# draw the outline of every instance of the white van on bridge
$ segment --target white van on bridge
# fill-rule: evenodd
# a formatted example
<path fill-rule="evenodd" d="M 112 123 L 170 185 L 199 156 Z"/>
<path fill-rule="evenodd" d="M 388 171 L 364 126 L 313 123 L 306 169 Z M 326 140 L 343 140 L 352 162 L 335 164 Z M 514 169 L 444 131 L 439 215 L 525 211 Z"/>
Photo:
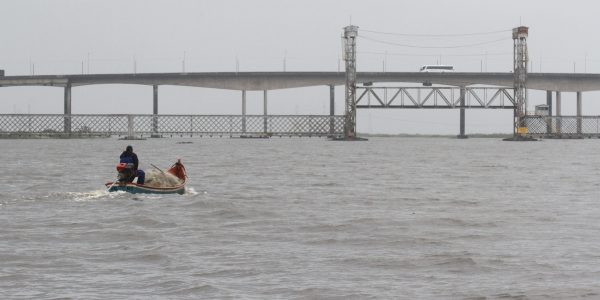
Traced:
<path fill-rule="evenodd" d="M 454 72 L 454 67 L 450 65 L 425 65 L 421 67 L 420 72 Z"/>

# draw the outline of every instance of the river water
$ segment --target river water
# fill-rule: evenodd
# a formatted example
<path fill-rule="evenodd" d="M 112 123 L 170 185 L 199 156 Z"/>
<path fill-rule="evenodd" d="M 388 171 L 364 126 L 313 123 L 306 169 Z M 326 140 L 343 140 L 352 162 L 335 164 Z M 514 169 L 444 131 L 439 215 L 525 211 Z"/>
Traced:
<path fill-rule="evenodd" d="M 172 138 L 130 142 L 141 161 L 141 168 L 151 168 L 150 163 L 165 169 L 180 157 L 188 170 L 190 180 L 186 195 L 138 195 L 105 192 L 103 184 L 116 178 L 115 165 L 127 142 L 114 138 L 71 140 L 0 140 L 0 299 L 531 299 L 600 298 L 600 140 L 546 140 L 538 142 L 503 142 L 496 138 L 459 140 L 448 138 L 373 138 L 366 142 L 334 142 L 323 139 L 275 138 L 269 140 Z"/>

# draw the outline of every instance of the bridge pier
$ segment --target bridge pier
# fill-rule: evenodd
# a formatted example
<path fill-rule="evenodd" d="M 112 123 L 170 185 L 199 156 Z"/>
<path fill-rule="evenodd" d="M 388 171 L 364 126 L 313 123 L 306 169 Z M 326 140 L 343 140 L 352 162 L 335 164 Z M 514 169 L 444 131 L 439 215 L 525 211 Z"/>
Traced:
<path fill-rule="evenodd" d="M 64 89 L 64 116 L 65 114 L 64 121 L 64 133 L 66 133 L 70 134 L 71 132 L 71 98 L 71 87 L 72 89 L 71 83 L 67 83 L 67 84 Z"/>
<path fill-rule="evenodd" d="M 583 92 L 579 91 L 575 94 L 577 95 L 576 101 L 577 109 L 577 134 L 580 135 L 582 134 L 582 93 Z"/>
<path fill-rule="evenodd" d="M 333 137 L 334 136 L 335 128 L 335 124 L 333 116 L 335 115 L 335 86 L 333 85 L 329 85 L 330 93 L 330 113 L 329 132 L 329 137 Z"/>
<path fill-rule="evenodd" d="M 461 105 L 460 112 L 460 133 L 457 137 L 457 138 L 462 139 L 468 138 L 468 137 L 465 133 L 465 111 L 464 107 L 465 105 L 466 89 L 463 85 L 460 88 L 460 107 Z"/>
<path fill-rule="evenodd" d="M 246 90 L 242 90 L 242 129 L 242 133 L 246 133 Z"/>
<path fill-rule="evenodd" d="M 561 93 L 560 91 L 556 91 L 556 115 L 557 117 L 561 117 L 562 116 L 561 111 L 561 105 L 562 107 L 561 100 Z M 556 132 L 557 134 L 561 134 L 562 132 L 562 123 L 560 118 L 557 118 L 556 121 Z"/>
<path fill-rule="evenodd" d="M 158 85 L 153 85 L 153 115 L 152 128 L 152 132 L 151 137 L 156 138 L 161 136 L 159 135 L 158 134 L 158 116 L 157 118 L 158 112 Z"/>
<path fill-rule="evenodd" d="M 268 114 L 267 107 L 267 98 L 268 92 L 269 91 L 265 90 L 263 92 L 263 116 L 264 114 L 263 123 L 263 130 L 264 134 L 268 134 L 268 127 L 267 118 Z"/>
<path fill-rule="evenodd" d="M 126 138 L 126 139 L 130 139 L 133 140 L 134 138 L 134 116 L 132 115 L 127 115 L 127 117 L 128 123 L 127 121 L 128 127 L 128 134 Z"/>
<path fill-rule="evenodd" d="M 546 91 L 546 103 L 548 107 L 548 116 L 551 117 L 552 117 L 553 114 L 552 109 L 552 91 Z M 548 121 L 546 130 L 547 134 L 551 134 L 552 132 L 552 125 L 550 121 L 549 123 Z"/>
<path fill-rule="evenodd" d="M 548 106 L 548 110 L 549 116 L 552 116 L 553 114 L 553 106 L 552 99 L 553 101 L 552 91 L 546 91 L 547 97 L 546 101 Z"/>

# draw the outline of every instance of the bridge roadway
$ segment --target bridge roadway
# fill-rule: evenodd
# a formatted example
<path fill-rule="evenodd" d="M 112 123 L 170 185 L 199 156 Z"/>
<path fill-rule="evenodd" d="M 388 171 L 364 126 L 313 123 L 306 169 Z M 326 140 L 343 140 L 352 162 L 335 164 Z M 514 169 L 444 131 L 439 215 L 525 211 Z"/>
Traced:
<path fill-rule="evenodd" d="M 14 76 L 0 76 L 0 87 L 21 86 L 44 86 L 71 87 L 101 84 L 135 84 L 156 86 L 157 85 L 173 85 L 235 90 L 259 91 L 328 85 L 343 85 L 345 81 L 345 73 L 341 72 L 205 72 L 201 73 L 151 73 L 115 74 L 57 75 Z M 429 83 L 456 86 L 466 86 L 480 84 L 508 87 L 513 87 L 513 74 L 509 72 L 505 73 L 461 72 L 437 73 L 407 72 L 357 72 L 357 79 L 358 83 L 381 82 Z M 579 92 L 600 90 L 600 74 L 564 73 L 529 73 L 527 83 L 528 89 L 563 92 Z"/>

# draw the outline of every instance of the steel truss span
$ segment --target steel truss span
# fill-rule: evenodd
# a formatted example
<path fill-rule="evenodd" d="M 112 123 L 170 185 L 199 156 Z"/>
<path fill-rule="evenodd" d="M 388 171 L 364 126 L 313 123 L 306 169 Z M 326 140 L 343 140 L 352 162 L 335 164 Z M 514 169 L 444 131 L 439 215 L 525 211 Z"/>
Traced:
<path fill-rule="evenodd" d="M 455 108 L 506 109 L 515 109 L 515 102 L 512 92 L 513 88 L 493 87 L 467 87 L 463 88 L 465 97 L 464 105 L 461 105 L 461 87 L 360 87 L 356 89 L 361 91 L 357 100 L 357 108 L 436 108 L 434 109 Z"/>
<path fill-rule="evenodd" d="M 264 137 L 269 136 L 298 136 L 317 137 L 340 136 L 344 133 L 344 116 L 314 115 L 181 115 L 95 115 L 87 114 L 83 115 L 41 114 L 0 114 L 0 135 L 5 136 L 34 135 L 49 136 L 57 135 L 80 136 L 110 135 L 144 137 L 149 136 L 250 136 Z"/>

